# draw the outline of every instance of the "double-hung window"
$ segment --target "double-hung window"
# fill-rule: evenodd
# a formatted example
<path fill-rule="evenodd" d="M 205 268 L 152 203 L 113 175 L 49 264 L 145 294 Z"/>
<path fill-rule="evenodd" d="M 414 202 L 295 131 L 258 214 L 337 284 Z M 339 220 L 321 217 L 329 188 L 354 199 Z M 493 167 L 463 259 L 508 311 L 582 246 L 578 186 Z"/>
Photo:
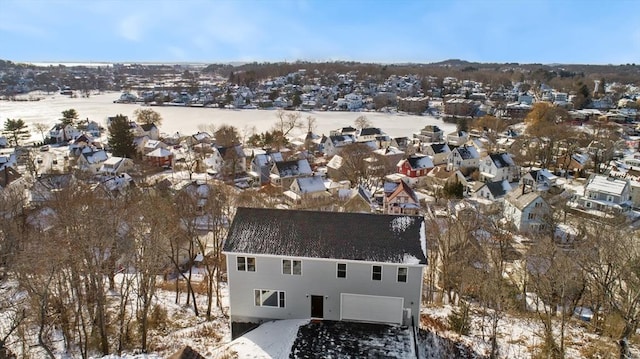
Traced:
<path fill-rule="evenodd" d="M 407 282 L 407 278 L 408 270 L 406 267 L 398 267 L 397 270 L 397 281 L 400 282 Z"/>
<path fill-rule="evenodd" d="M 347 267 L 346 263 L 338 263 L 337 266 L 337 278 L 346 278 L 347 274 Z"/>
<path fill-rule="evenodd" d="M 381 281 L 382 279 L 382 266 L 381 266 L 376 265 L 372 266 L 372 280 Z"/>
<path fill-rule="evenodd" d="M 282 270 L 283 274 L 294 275 L 301 275 L 302 273 L 302 262 L 299 260 L 288 260 L 286 259 L 282 261 Z"/>
<path fill-rule="evenodd" d="M 237 259 L 237 270 L 240 271 L 244 271 L 255 272 L 256 270 L 255 258 L 254 257 L 250 257 L 238 256 Z"/>

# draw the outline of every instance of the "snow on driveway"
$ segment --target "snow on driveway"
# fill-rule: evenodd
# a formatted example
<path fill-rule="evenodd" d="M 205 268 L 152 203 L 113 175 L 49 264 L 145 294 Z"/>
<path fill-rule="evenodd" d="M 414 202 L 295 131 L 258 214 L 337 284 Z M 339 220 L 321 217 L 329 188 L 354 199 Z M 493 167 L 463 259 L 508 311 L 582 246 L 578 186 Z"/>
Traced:
<path fill-rule="evenodd" d="M 310 320 L 281 320 L 264 323 L 257 328 L 236 339 L 221 349 L 227 352 L 236 352 L 239 358 L 272 359 L 276 359 L 280 358 L 285 359 L 289 358 L 291 348 L 295 340 L 300 326 L 307 324 Z"/>

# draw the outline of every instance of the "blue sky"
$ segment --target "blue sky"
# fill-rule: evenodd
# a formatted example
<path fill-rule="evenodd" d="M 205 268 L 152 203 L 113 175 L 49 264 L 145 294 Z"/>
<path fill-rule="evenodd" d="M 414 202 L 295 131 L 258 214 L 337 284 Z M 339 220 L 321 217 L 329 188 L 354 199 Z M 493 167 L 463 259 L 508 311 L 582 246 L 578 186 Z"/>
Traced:
<path fill-rule="evenodd" d="M 337 60 L 392 63 L 413 62 L 435 62 L 453 58 L 483 62 L 624 64 L 640 62 L 640 1 L 632 0 L 601 1 L 589 0 L 449 0 L 421 1 L 397 0 L 341 1 L 335 0 L 263 1 L 133 0 L 126 1 L 114 0 L 0 0 L 0 58 L 14 61 L 141 62 L 168 62 L 297 61 L 322 61 Z"/>

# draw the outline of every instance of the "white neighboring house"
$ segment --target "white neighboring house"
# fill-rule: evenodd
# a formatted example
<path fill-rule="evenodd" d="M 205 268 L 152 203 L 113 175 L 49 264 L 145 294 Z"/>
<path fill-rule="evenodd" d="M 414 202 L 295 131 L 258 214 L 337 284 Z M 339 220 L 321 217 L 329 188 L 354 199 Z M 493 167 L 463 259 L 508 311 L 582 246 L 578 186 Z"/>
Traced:
<path fill-rule="evenodd" d="M 503 214 L 504 218 L 516 228 L 519 232 L 528 233 L 533 233 L 546 230 L 548 225 L 547 217 L 550 213 L 550 207 L 542 197 L 536 192 L 527 192 L 521 187 L 517 187 L 505 196 L 505 200 Z"/>
<path fill-rule="evenodd" d="M 489 155 L 483 158 L 479 163 L 480 181 L 487 182 L 498 182 L 504 180 L 511 182 L 518 180 L 519 176 L 519 167 L 514 162 L 509 153 L 498 153 Z"/>
<path fill-rule="evenodd" d="M 98 172 L 104 175 L 119 175 L 125 173 L 133 168 L 133 162 L 130 158 L 118 157 L 113 156 L 108 158 L 107 160 L 103 162 L 101 167 L 100 167 Z"/>
<path fill-rule="evenodd" d="M 0 149 L 0 170 L 1 170 L 8 167 L 16 167 L 17 163 L 16 152 L 15 154 L 15 149 L 11 148 L 7 149 Z"/>
<path fill-rule="evenodd" d="M 319 176 L 314 176 L 310 177 L 303 177 L 295 178 L 288 190 L 282 194 L 293 203 L 298 203 L 302 200 L 307 199 L 317 199 L 331 197 L 325 186 L 323 178 Z"/>
<path fill-rule="evenodd" d="M 144 144 L 141 151 L 143 154 L 147 154 L 157 149 L 166 149 L 168 146 L 160 140 L 156 140 L 148 139 Z"/>
<path fill-rule="evenodd" d="M 447 134 L 446 138 L 446 142 L 451 145 L 456 146 L 460 146 L 464 144 L 468 141 L 469 137 L 468 133 L 464 131 L 455 131 L 448 134 Z"/>
<path fill-rule="evenodd" d="M 331 135 L 324 138 L 324 141 L 322 141 L 323 151 L 326 157 L 331 157 L 339 153 L 341 149 L 347 146 L 356 142 L 355 137 L 351 135 Z"/>
<path fill-rule="evenodd" d="M 604 175 L 592 175 L 588 180 L 585 186 L 583 195 L 576 198 L 579 206 L 584 209 L 590 209 L 605 212 L 614 212 L 619 213 L 628 211 L 632 207 L 631 194 L 631 184 L 629 179 L 617 178 L 611 177 Z"/>
<path fill-rule="evenodd" d="M 501 181 L 493 182 L 482 183 L 484 182 L 477 182 L 476 185 L 472 191 L 472 196 L 475 198 L 479 198 L 486 199 L 490 201 L 502 201 L 508 192 L 509 193 L 512 189 L 510 184 L 506 179 Z"/>
<path fill-rule="evenodd" d="M 448 158 L 447 165 L 447 170 L 450 171 L 467 168 L 478 168 L 480 156 L 478 152 L 475 147 L 471 146 L 464 145 L 453 149 Z"/>
<path fill-rule="evenodd" d="M 83 151 L 78 157 L 76 164 L 79 169 L 85 171 L 93 173 L 97 173 L 101 167 L 104 162 L 108 159 L 107 153 L 103 150 L 90 150 L 88 151 Z"/>
<path fill-rule="evenodd" d="M 434 143 L 421 146 L 421 151 L 432 158 L 433 163 L 435 166 L 447 163 L 449 155 L 450 155 L 451 151 L 450 147 L 445 143 Z"/>
<path fill-rule="evenodd" d="M 67 142 L 81 135 L 83 133 L 77 129 L 69 124 L 65 125 L 62 123 L 57 123 L 49 132 L 49 137 L 52 142 L 59 143 Z"/>
<path fill-rule="evenodd" d="M 552 187 L 556 186 L 557 179 L 558 177 L 554 175 L 546 169 L 536 169 L 530 171 L 523 176 L 522 177 L 520 183 L 530 187 L 537 191 L 548 191 Z"/>

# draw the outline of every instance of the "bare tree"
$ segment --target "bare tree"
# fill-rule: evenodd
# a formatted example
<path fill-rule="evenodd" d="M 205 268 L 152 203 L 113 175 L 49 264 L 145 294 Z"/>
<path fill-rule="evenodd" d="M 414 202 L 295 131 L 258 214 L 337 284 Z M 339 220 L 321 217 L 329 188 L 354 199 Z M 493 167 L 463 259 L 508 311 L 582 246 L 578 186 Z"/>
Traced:
<path fill-rule="evenodd" d="M 38 122 L 33 124 L 34 129 L 40 133 L 42 137 L 43 142 L 45 142 L 46 141 L 45 132 L 46 131 L 50 128 L 49 127 L 47 124 L 40 122 Z"/>
<path fill-rule="evenodd" d="M 148 348 L 149 317 L 151 309 L 154 303 L 153 299 L 157 288 L 156 284 L 159 275 L 166 266 L 166 261 L 170 237 L 177 235 L 176 230 L 177 226 L 175 222 L 168 220 L 167 214 L 172 212 L 170 200 L 148 193 L 141 195 L 138 199 L 146 205 L 138 206 L 139 214 L 135 215 L 136 221 L 135 226 L 130 226 L 130 234 L 134 244 L 137 290 L 137 320 L 139 325 L 140 339 L 140 350 L 146 352 Z"/>
<path fill-rule="evenodd" d="M 160 126 L 162 122 L 162 117 L 159 113 L 154 110 L 150 108 L 139 108 L 134 111 L 134 115 L 137 123 L 144 124 L 155 124 L 156 126 Z"/>
<path fill-rule="evenodd" d="M 636 331 L 640 323 L 640 248 L 637 235 L 629 231 L 624 224 L 611 220 L 609 224 L 595 223 L 583 223 L 583 237 L 581 243 L 582 248 L 579 263 L 586 276 L 591 296 L 591 303 L 594 310 L 594 324 L 599 332 L 603 329 L 604 323 L 600 313 L 601 309 L 605 315 L 614 315 L 622 319 L 623 326 L 617 331 L 619 335 L 616 339 L 618 340 L 621 359 L 631 358 L 629 347 L 629 339 Z"/>
<path fill-rule="evenodd" d="M 572 253 L 566 251 L 556 243 L 552 236 L 543 236 L 536 239 L 535 243 L 528 251 L 526 261 L 526 269 L 529 277 L 528 286 L 536 295 L 536 312 L 543 329 L 542 337 L 544 342 L 543 353 L 552 358 L 563 358 L 565 354 L 565 339 L 567 323 L 582 295 L 585 288 L 585 281 Z M 559 331 L 559 337 L 554 331 Z"/>
<path fill-rule="evenodd" d="M 362 130 L 360 129 L 371 127 L 371 123 L 367 118 L 365 115 L 360 115 L 362 116 L 357 117 L 355 121 L 354 121 L 356 128 Z"/>
<path fill-rule="evenodd" d="M 278 110 L 276 113 L 277 120 L 273 127 L 274 131 L 281 133 L 282 137 L 287 137 L 293 129 L 298 129 L 303 128 L 303 124 L 300 112 L 287 112 L 283 110 Z"/>

